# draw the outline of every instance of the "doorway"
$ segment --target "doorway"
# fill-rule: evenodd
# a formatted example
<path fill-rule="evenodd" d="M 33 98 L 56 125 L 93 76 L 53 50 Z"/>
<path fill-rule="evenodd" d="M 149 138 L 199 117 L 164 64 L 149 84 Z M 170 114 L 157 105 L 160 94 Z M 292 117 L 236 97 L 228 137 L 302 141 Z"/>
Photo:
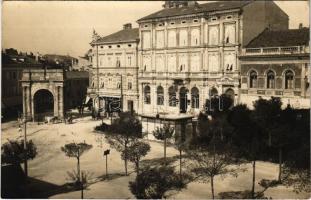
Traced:
<path fill-rule="evenodd" d="M 180 90 L 179 99 L 180 97 L 180 113 L 186 113 L 187 109 L 187 103 L 188 105 L 187 98 L 187 89 L 184 87 L 183 86 Z"/>

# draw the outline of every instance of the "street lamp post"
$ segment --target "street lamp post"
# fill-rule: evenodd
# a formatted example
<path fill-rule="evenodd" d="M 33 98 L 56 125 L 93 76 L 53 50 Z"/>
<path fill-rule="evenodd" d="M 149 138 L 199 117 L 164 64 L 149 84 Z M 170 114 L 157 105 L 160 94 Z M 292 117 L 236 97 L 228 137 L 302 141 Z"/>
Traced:
<path fill-rule="evenodd" d="M 26 113 L 23 117 L 22 121 L 24 125 L 24 172 L 27 179 L 28 176 L 28 169 L 27 154 L 27 117 Z"/>

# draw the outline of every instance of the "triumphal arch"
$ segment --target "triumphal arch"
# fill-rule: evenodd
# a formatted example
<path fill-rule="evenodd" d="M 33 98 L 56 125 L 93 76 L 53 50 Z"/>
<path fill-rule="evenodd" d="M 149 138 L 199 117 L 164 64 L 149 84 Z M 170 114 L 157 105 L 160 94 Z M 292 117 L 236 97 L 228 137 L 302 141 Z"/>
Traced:
<path fill-rule="evenodd" d="M 23 114 L 28 120 L 39 121 L 43 120 L 43 118 L 48 116 L 53 117 L 57 117 L 62 120 L 64 116 L 64 99 L 63 95 L 64 81 L 64 73 L 62 69 L 27 69 L 23 71 L 21 82 L 23 93 Z"/>

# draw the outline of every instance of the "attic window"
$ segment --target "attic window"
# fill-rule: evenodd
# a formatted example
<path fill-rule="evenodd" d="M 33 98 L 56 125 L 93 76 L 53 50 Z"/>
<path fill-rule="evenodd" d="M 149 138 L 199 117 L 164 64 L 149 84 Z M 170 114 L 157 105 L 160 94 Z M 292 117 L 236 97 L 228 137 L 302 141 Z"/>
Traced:
<path fill-rule="evenodd" d="M 100 46 L 100 48 L 103 48 L 103 46 Z"/>
<path fill-rule="evenodd" d="M 144 25 L 145 28 L 149 26 L 148 25 Z"/>
<path fill-rule="evenodd" d="M 111 48 L 113 47 L 109 45 L 108 47 Z"/>
<path fill-rule="evenodd" d="M 176 23 L 174 22 L 172 22 L 169 24 L 173 25 Z"/>
<path fill-rule="evenodd" d="M 128 47 L 131 47 L 133 45 L 129 44 L 128 43 Z"/>
<path fill-rule="evenodd" d="M 227 19 L 231 19 L 233 17 L 230 15 L 225 18 Z"/>
<path fill-rule="evenodd" d="M 183 21 L 180 23 L 184 24 L 187 22 L 185 21 Z"/>
<path fill-rule="evenodd" d="M 120 45 L 117 45 L 118 48 L 120 48 Z"/>
<path fill-rule="evenodd" d="M 193 22 L 198 22 L 198 19 L 194 19 Z"/>
<path fill-rule="evenodd" d="M 217 20 L 217 17 L 214 17 L 210 20 L 215 21 Z"/>
<path fill-rule="evenodd" d="M 160 27 L 164 25 L 161 23 L 157 26 L 161 26 Z"/>

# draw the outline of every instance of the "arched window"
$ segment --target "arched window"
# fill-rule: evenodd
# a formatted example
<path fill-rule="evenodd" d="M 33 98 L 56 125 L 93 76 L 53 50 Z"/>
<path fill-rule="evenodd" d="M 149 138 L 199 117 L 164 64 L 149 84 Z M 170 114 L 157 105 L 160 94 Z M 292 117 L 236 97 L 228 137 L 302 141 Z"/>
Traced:
<path fill-rule="evenodd" d="M 169 97 L 169 106 L 174 107 L 176 106 L 176 92 L 174 87 L 172 86 L 168 89 Z"/>
<path fill-rule="evenodd" d="M 270 89 L 275 88 L 275 75 L 273 71 L 269 71 L 267 74 L 267 88 Z"/>
<path fill-rule="evenodd" d="M 101 87 L 102 88 L 104 88 L 104 84 L 105 86 L 104 82 L 102 82 Z"/>
<path fill-rule="evenodd" d="M 249 85 L 250 83 L 249 87 L 252 88 L 257 88 L 257 72 L 255 71 L 251 71 L 249 77 L 250 75 L 249 80 Z"/>
<path fill-rule="evenodd" d="M 194 86 L 191 90 L 191 104 L 192 108 L 199 108 L 199 90 L 195 87 Z"/>
<path fill-rule="evenodd" d="M 210 96 L 211 98 L 217 96 L 218 94 L 218 92 L 216 88 L 212 88 L 210 92 Z"/>
<path fill-rule="evenodd" d="M 292 71 L 288 70 L 285 74 L 285 89 L 293 89 L 294 87 L 293 85 L 294 75 Z"/>
<path fill-rule="evenodd" d="M 117 89 L 120 89 L 121 88 L 121 84 L 119 83 L 117 83 Z"/>
<path fill-rule="evenodd" d="M 162 86 L 158 86 L 157 91 L 157 105 L 164 105 L 164 90 Z"/>
<path fill-rule="evenodd" d="M 150 104 L 151 103 L 150 90 L 150 86 L 145 86 L 144 91 L 144 100 L 145 104 Z"/>

